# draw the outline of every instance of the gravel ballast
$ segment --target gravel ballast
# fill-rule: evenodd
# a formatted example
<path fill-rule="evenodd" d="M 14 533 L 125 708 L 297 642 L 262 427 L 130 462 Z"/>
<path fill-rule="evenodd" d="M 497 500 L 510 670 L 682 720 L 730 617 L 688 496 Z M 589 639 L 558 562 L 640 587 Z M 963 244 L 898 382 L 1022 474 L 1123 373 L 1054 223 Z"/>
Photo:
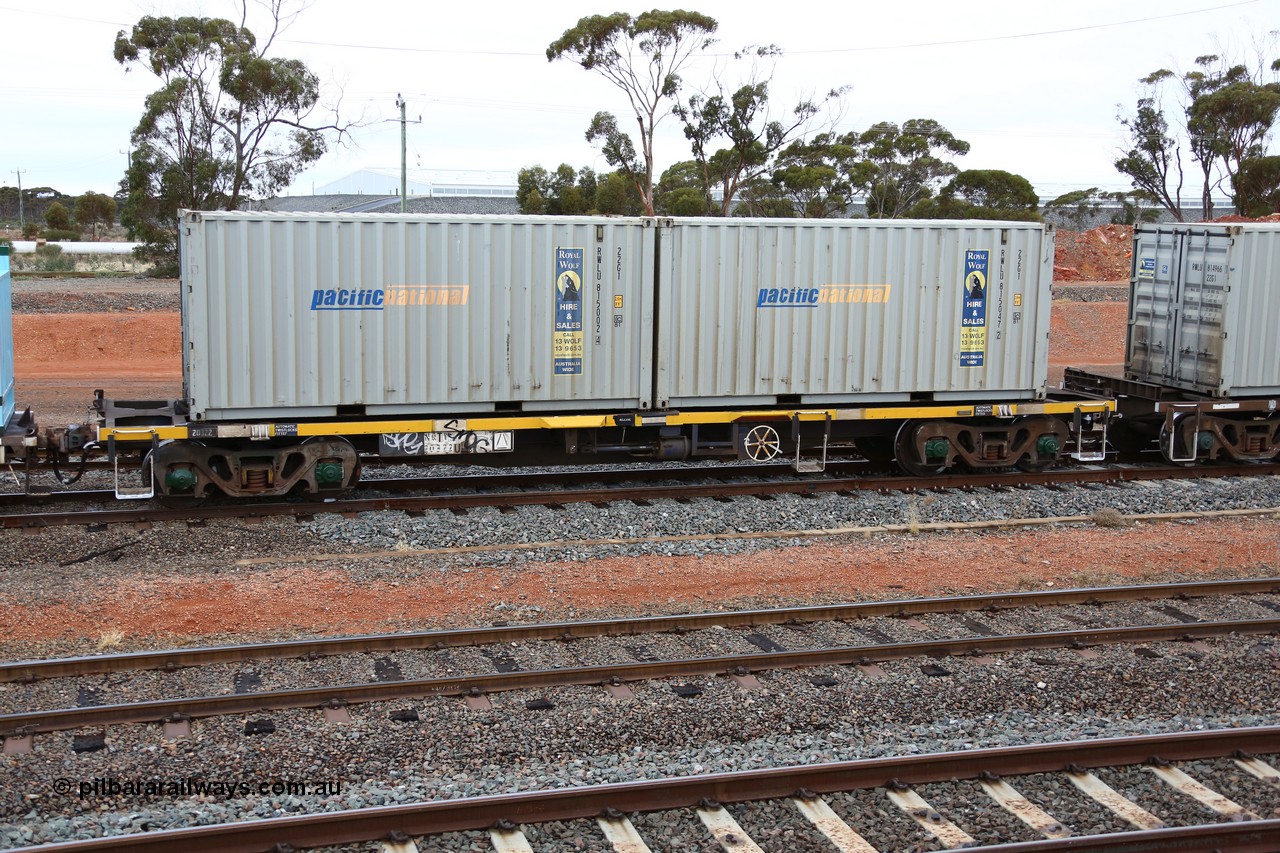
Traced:
<path fill-rule="evenodd" d="M 681 698 L 666 681 L 637 684 L 633 701 L 610 700 L 598 687 L 494 695 L 492 711 L 468 711 L 460 700 L 444 699 L 353 707 L 351 723 L 325 724 L 318 712 L 304 710 L 195 721 L 191 738 L 164 742 L 155 726 L 110 727 L 102 750 L 76 753 L 74 733 L 41 735 L 31 754 L 2 758 L 0 808 L 13 826 L 0 829 L 0 843 L 10 845 L 75 837 L 434 799 L 842 760 L 1234 726 L 1275 724 L 1280 690 L 1273 676 L 1278 650 L 1269 640 L 1225 638 L 1192 655 L 1181 644 L 1156 644 L 1140 657 L 1129 647 L 1099 648 L 1097 658 L 1010 653 L 989 664 L 949 659 L 945 676 L 924 675 L 920 660 L 884 664 L 884 677 L 871 677 L 849 668 L 762 673 L 762 689 L 745 691 L 720 678 L 690 679 L 703 689 L 697 697 Z M 337 780 L 342 793 L 311 796 L 154 797 L 58 794 L 55 780 L 190 778 L 233 780 Z M 981 841 L 1013 840 L 1012 827 L 972 782 L 921 786 L 920 794 Z M 1203 819 L 1196 804 L 1170 791 L 1143 769 L 1115 773 L 1113 785 L 1173 825 Z M 1246 807 L 1274 816 L 1274 792 L 1226 763 L 1199 771 Z M 1104 819 L 1078 797 L 1053 795 L 1045 806 L 1067 825 L 1096 826 Z M 733 809 L 753 826 L 766 827 L 769 805 Z M 247 736 L 246 722 L 269 721 L 274 732 Z M 390 711 L 413 708 L 416 722 L 395 722 Z M 1024 793 L 1055 790 L 1050 780 L 1026 786 Z M 859 828 L 869 823 L 864 813 L 846 815 Z M 822 674 L 835 685 L 815 687 L 814 676 Z"/>

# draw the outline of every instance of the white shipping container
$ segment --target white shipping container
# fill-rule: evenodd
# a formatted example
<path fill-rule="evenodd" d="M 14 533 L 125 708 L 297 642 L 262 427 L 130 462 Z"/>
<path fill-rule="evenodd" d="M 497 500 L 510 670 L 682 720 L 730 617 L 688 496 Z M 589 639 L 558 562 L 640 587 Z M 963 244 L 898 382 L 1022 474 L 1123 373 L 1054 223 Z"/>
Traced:
<path fill-rule="evenodd" d="M 185 391 L 193 420 L 469 413 L 473 412 L 648 408 L 652 389 L 650 361 L 638 355 L 652 352 L 654 220 L 593 218 L 183 212 L 181 240 Z"/>
<path fill-rule="evenodd" d="M 1280 240 L 1280 223 L 1224 224 L 1179 224 L 1142 225 L 1135 228 L 1126 363 L 1127 378 L 1216 397 L 1264 396 L 1280 393 Z"/>
<path fill-rule="evenodd" d="M 1037 399 L 1046 395 L 1053 245 L 1052 229 L 1038 223 L 974 221 L 663 219 L 660 241 L 656 406 L 876 403 L 880 402 Z"/>

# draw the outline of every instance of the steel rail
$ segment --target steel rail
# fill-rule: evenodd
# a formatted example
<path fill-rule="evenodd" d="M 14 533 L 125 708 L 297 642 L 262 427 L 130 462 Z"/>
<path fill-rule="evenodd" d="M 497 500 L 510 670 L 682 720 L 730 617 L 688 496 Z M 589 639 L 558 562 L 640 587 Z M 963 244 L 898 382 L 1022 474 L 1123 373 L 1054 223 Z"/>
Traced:
<path fill-rule="evenodd" d="M 1280 618 L 1171 625 L 1097 629 L 815 649 L 527 671 L 326 686 L 16 713 L 0 715 L 0 733 L 17 736 L 101 725 L 143 723 L 287 709 L 331 707 L 423 697 L 458 696 L 577 685 L 613 684 L 678 677 L 757 672 L 775 669 L 877 663 L 916 657 L 947 657 L 1058 648 L 1083 648 L 1095 645 L 1190 640 L 1233 634 L 1255 635 L 1280 632 Z"/>
<path fill-rule="evenodd" d="M 169 669 L 252 660 L 294 658 L 474 646 L 525 641 L 574 640 L 579 639 L 794 623 L 807 623 L 1049 606 L 1091 605 L 1131 601 L 1280 593 L 1280 577 L 1004 593 L 925 599 L 904 599 L 756 610 L 687 614 L 578 622 L 541 623 L 405 633 L 337 637 L 215 647 L 197 647 L 0 663 L 0 683 L 156 669 Z"/>
<path fill-rule="evenodd" d="M 497 492 L 469 495 L 441 495 L 338 499 L 316 502 L 284 502 L 183 507 L 149 507 L 134 509 L 110 509 L 55 513 L 45 512 L 0 515 L 0 527 L 21 529 L 74 525 L 184 521 L 196 519 L 290 516 L 377 511 L 421 512 L 436 509 L 462 509 L 482 507 L 637 501 L 862 491 L 908 491 L 953 488 L 961 489 L 1122 482 L 1145 480 L 1280 475 L 1280 464 L 1267 463 L 1247 466 L 1234 465 L 1197 468 L 1124 468 L 1072 469 L 1054 472 L 979 473 L 936 477 L 854 477 L 766 482 L 661 485 L 618 488 Z"/>
<path fill-rule="evenodd" d="M 21 848 L 18 853 L 84 853 L 125 849 L 142 853 L 178 853 L 196 849 L 208 853 L 244 853 L 267 850 L 279 845 L 307 848 L 385 839 L 392 833 L 416 836 L 485 829 L 503 822 L 518 824 L 587 819 L 613 812 L 630 813 L 695 808 L 708 799 L 723 804 L 819 795 L 900 784 L 913 785 L 980 777 L 983 772 L 1007 776 L 1135 765 L 1157 758 L 1168 761 L 1217 759 L 1239 752 L 1266 754 L 1280 752 L 1280 727 L 1260 727 L 1005 747 L 661 779 L 379 807 L 100 838 Z M 1230 825 L 1244 846 L 1228 845 L 1230 850 L 1273 850 L 1280 835 L 1280 819 Z M 1151 845 L 1156 839 L 1178 839 L 1183 829 L 1119 834 L 1146 847 L 1089 847 L 1089 836 L 1068 840 L 1076 845 L 1036 850 L 1169 850 Z M 1260 839 L 1271 841 L 1272 847 L 1259 847 Z M 1205 848 L 1178 846 L 1179 851 Z"/>

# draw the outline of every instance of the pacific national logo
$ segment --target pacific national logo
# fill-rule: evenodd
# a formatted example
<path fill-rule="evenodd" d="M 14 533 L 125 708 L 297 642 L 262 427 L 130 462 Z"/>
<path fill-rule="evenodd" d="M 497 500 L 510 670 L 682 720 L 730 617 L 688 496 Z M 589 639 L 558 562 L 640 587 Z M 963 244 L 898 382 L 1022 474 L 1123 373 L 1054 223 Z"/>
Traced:
<path fill-rule="evenodd" d="M 469 293 L 469 285 L 390 285 L 385 288 L 333 288 L 312 290 L 311 310 L 380 311 L 388 307 L 417 306 L 432 306 L 443 307 L 467 305 Z"/>
<path fill-rule="evenodd" d="M 890 284 L 828 284 L 810 288 L 795 287 L 791 288 L 759 288 L 756 308 L 814 308 L 823 305 L 858 303 L 867 304 L 880 304 L 889 302 L 891 288 Z"/>

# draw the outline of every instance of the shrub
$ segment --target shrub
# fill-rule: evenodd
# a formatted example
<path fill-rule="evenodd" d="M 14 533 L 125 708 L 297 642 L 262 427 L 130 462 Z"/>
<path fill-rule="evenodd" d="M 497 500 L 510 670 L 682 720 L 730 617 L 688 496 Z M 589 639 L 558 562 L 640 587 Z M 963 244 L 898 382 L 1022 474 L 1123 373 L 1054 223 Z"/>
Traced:
<path fill-rule="evenodd" d="M 26 222 L 22 227 L 21 232 L 24 239 L 33 239 L 38 235 L 40 228 L 38 223 L 34 221 Z"/>
<path fill-rule="evenodd" d="M 33 267 L 36 271 L 61 272 L 69 272 L 75 270 L 75 262 L 73 258 L 63 254 L 62 247 L 55 244 L 47 244 L 36 248 L 37 257 Z"/>
<path fill-rule="evenodd" d="M 46 229 L 44 235 L 47 240 L 56 241 L 79 241 L 82 235 L 80 231 L 72 229 Z"/>
<path fill-rule="evenodd" d="M 71 219 L 70 214 L 66 207 L 60 203 L 55 201 L 47 210 L 44 216 L 46 224 L 50 229 L 59 230 L 69 229 L 71 224 Z"/>

